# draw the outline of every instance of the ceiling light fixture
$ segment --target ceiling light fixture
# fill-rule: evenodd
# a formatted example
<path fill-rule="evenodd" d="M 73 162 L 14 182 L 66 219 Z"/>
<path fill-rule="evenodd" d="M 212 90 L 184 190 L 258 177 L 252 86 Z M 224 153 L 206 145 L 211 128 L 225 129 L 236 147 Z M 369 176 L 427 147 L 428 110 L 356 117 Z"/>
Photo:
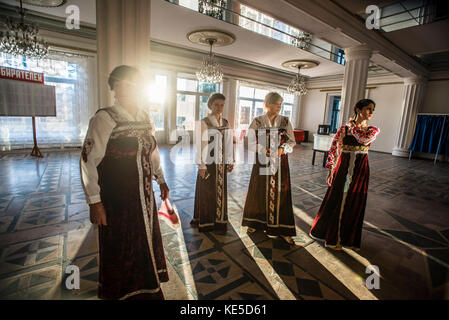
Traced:
<path fill-rule="evenodd" d="M 203 14 L 210 16 L 214 18 L 222 20 L 223 18 L 224 9 L 226 8 L 227 4 L 227 0 L 199 0 L 198 3 L 198 11 Z"/>
<path fill-rule="evenodd" d="M 315 67 L 319 65 L 319 62 L 315 61 L 307 60 L 290 60 L 283 63 L 282 62 L 282 66 L 286 68 L 297 70 L 296 76 L 291 81 L 288 87 L 287 86 L 287 91 L 292 94 L 299 96 L 307 94 L 308 90 L 306 86 L 306 78 L 300 72 L 301 69 L 307 69 Z"/>
<path fill-rule="evenodd" d="M 210 46 L 210 50 L 208 56 L 204 58 L 204 59 L 200 68 L 196 73 L 197 79 L 202 82 L 213 83 L 218 83 L 222 81 L 223 77 L 223 73 L 220 65 L 215 59 L 213 52 L 213 46 L 224 46 L 232 44 L 235 40 L 235 37 L 233 35 L 226 32 L 214 30 L 198 30 L 200 31 L 195 31 L 188 34 L 187 37 L 190 42 L 197 44 Z"/>
<path fill-rule="evenodd" d="M 223 75 L 220 64 L 215 60 L 212 50 L 213 44 L 217 41 L 214 39 L 208 39 L 210 46 L 210 51 L 208 56 L 203 60 L 201 68 L 196 72 L 197 79 L 202 82 L 214 83 L 218 83 L 222 81 Z"/>
<path fill-rule="evenodd" d="M 34 24 L 25 24 L 24 20 L 25 12 L 23 8 L 22 0 L 20 0 L 20 9 L 19 13 L 21 17 L 20 22 L 16 22 L 8 17 L 6 21 L 6 31 L 0 31 L 0 51 L 14 55 L 20 55 L 31 58 L 41 59 L 47 57 L 49 46 L 47 42 L 38 39 L 39 27 Z"/>
<path fill-rule="evenodd" d="M 303 50 L 308 50 L 312 41 L 312 36 L 308 33 L 304 32 L 294 33 L 292 40 L 291 41 L 292 45 L 293 45 Z"/>

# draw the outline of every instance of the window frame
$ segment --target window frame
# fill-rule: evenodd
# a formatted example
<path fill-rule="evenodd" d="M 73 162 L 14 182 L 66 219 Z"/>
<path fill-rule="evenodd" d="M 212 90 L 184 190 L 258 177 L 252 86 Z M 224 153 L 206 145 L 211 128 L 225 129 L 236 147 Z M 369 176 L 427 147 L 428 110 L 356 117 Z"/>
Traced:
<path fill-rule="evenodd" d="M 175 94 L 176 98 L 175 113 L 175 123 L 177 122 L 178 114 L 177 116 L 178 100 L 178 94 L 193 95 L 195 96 L 195 106 L 194 111 L 195 109 L 194 121 L 199 121 L 203 119 L 199 119 L 200 113 L 200 102 L 201 97 L 209 97 L 212 93 L 212 92 L 208 93 L 199 92 L 200 88 L 200 84 L 205 82 L 201 82 L 192 75 L 182 73 L 178 73 L 176 77 L 176 87 Z M 178 90 L 177 84 L 179 79 L 192 80 L 196 82 L 196 91 Z M 217 92 L 222 93 L 223 89 L 222 81 L 221 83 L 216 83 L 218 86 L 218 90 L 213 92 Z M 186 131 L 191 131 L 190 129 Z M 177 123 L 176 126 L 177 128 Z"/>
<path fill-rule="evenodd" d="M 289 93 L 284 90 L 281 90 L 277 88 L 271 88 L 257 84 L 253 84 L 245 82 L 242 82 L 237 85 L 237 90 L 236 94 L 237 98 L 236 108 L 238 108 L 236 115 L 237 115 L 236 120 L 236 128 L 239 130 L 247 130 L 255 117 L 256 105 L 257 101 L 258 102 L 264 103 L 264 99 L 255 98 L 255 90 L 257 89 L 264 90 L 268 90 L 269 92 L 274 91 L 278 92 L 282 96 Z M 242 125 L 240 122 L 241 116 L 241 110 L 240 101 L 242 100 L 247 101 L 251 101 L 250 120 L 248 125 L 248 128 L 242 127 Z M 290 122 L 292 122 L 292 118 L 295 110 L 295 106 L 297 105 L 297 99 L 295 95 L 294 98 L 293 103 L 289 103 L 285 102 L 285 97 L 282 104 L 281 112 L 280 110 L 280 115 L 283 115 L 284 109 L 286 105 L 291 107 L 291 112 L 289 118 Z M 253 98 L 243 97 L 240 96 L 240 86 L 248 87 L 253 89 Z M 245 123 L 243 126 L 247 126 Z"/>

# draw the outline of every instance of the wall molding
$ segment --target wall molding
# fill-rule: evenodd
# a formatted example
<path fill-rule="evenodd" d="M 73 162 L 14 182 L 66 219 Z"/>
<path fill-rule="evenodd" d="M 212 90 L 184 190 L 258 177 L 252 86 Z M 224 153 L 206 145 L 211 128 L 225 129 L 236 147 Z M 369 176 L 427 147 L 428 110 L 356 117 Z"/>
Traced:
<path fill-rule="evenodd" d="M 271 83 L 275 86 L 287 87 L 295 73 L 284 72 L 254 63 L 217 55 L 215 55 L 216 59 L 222 67 L 225 77 L 240 80 L 247 80 Z M 151 40 L 150 44 L 151 52 L 151 63 L 159 68 L 163 66 L 169 70 L 192 73 L 198 69 L 203 59 L 207 53 L 188 48 L 179 47 L 171 44 L 163 43 L 159 41 Z"/>

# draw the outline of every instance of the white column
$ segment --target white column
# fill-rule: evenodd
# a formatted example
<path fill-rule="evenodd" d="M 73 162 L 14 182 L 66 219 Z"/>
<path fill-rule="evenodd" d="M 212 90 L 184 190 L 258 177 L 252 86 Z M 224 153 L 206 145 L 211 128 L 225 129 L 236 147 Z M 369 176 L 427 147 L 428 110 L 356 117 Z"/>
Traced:
<path fill-rule="evenodd" d="M 344 74 L 342 93 L 342 100 L 341 104 L 342 108 L 341 116 L 339 118 L 339 124 L 341 125 L 347 122 L 353 113 L 354 106 L 359 100 L 365 98 L 365 90 L 367 82 L 369 60 L 373 51 L 368 47 L 364 45 L 359 46 L 345 49 L 345 56 L 346 62 Z"/>
<path fill-rule="evenodd" d="M 176 119 L 177 97 L 177 73 L 171 70 L 169 78 L 169 83 L 167 88 L 168 92 L 168 100 L 167 104 L 168 110 L 168 120 L 167 122 L 168 126 L 167 130 L 168 140 L 167 138 L 168 144 L 174 144 L 177 142 L 176 138 L 172 140 L 172 132 L 176 131 L 177 128 L 176 123 Z"/>
<path fill-rule="evenodd" d="M 417 113 L 424 100 L 425 90 L 427 81 L 423 78 L 417 77 L 404 78 L 404 93 L 401 120 L 394 149 L 393 150 L 392 155 L 402 157 L 408 157 L 409 153 L 408 149 L 413 138 L 416 123 Z"/>
<path fill-rule="evenodd" d="M 108 77 L 111 71 L 116 67 L 124 64 L 138 67 L 141 71 L 144 78 L 147 74 L 150 54 L 150 16 L 151 0 L 96 0 L 96 20 L 97 42 L 98 76 L 99 105 L 102 107 L 113 104 L 113 96 L 107 84 Z"/>
<path fill-rule="evenodd" d="M 237 88 L 237 80 L 232 78 L 228 78 L 230 79 L 224 79 L 223 84 L 223 94 L 224 94 L 226 98 L 226 102 L 225 117 L 228 121 L 231 128 L 235 127 L 236 108 L 236 104 L 237 96 L 236 98 Z"/>

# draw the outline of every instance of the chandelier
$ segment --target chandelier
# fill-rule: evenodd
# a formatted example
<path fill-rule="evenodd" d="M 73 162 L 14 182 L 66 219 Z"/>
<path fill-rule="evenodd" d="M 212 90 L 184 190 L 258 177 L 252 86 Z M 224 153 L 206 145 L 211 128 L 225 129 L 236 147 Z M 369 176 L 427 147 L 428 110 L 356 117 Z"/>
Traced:
<path fill-rule="evenodd" d="M 303 32 L 298 33 L 294 35 L 291 41 L 292 45 L 293 45 L 303 50 L 307 50 L 310 46 L 312 40 L 312 36 L 310 34 Z"/>
<path fill-rule="evenodd" d="M 300 65 L 298 68 L 298 72 L 295 77 L 292 80 L 286 90 L 290 93 L 298 96 L 307 94 L 308 90 L 306 87 L 306 83 L 305 82 L 306 78 L 300 74 Z"/>
<path fill-rule="evenodd" d="M 224 14 L 223 8 L 226 8 L 227 4 L 227 0 L 199 0 L 198 3 L 198 9 L 200 13 L 213 17 L 217 19 L 223 20 L 223 12 Z"/>
<path fill-rule="evenodd" d="M 20 22 L 16 22 L 8 17 L 6 20 L 6 30 L 0 32 L 0 51 L 6 53 L 14 55 L 20 55 L 31 58 L 41 59 L 46 57 L 48 53 L 49 47 L 48 43 L 45 41 L 40 41 L 38 38 L 39 28 L 34 24 L 25 24 L 24 19 L 25 13 L 22 4 L 22 0 L 20 0 L 20 9 L 19 13 L 21 17 Z"/>
<path fill-rule="evenodd" d="M 217 30 L 197 30 L 199 31 L 194 31 L 188 34 L 187 37 L 190 42 L 197 44 L 210 46 L 210 50 L 208 56 L 204 58 L 202 64 L 200 68 L 196 73 L 197 79 L 202 82 L 213 83 L 218 83 L 222 81 L 223 77 L 223 73 L 220 65 L 215 59 L 215 57 L 212 51 L 214 45 L 217 46 L 224 46 L 232 44 L 235 40 L 235 38 L 232 34 L 225 32 Z"/>
<path fill-rule="evenodd" d="M 220 65 L 215 59 L 212 49 L 213 45 L 216 41 L 215 39 L 209 39 L 210 47 L 210 51 L 208 56 L 204 59 L 201 67 L 196 73 L 197 79 L 202 82 L 214 83 L 218 83 L 222 81 L 223 77 L 223 73 Z"/>
<path fill-rule="evenodd" d="M 287 91 L 292 94 L 299 96 L 307 94 L 308 90 L 306 86 L 306 78 L 300 72 L 301 68 L 306 69 L 312 68 L 318 66 L 319 64 L 318 62 L 309 60 L 290 60 L 283 63 L 282 64 L 283 67 L 297 70 L 296 76 L 291 81 L 288 87 L 287 86 Z"/>

